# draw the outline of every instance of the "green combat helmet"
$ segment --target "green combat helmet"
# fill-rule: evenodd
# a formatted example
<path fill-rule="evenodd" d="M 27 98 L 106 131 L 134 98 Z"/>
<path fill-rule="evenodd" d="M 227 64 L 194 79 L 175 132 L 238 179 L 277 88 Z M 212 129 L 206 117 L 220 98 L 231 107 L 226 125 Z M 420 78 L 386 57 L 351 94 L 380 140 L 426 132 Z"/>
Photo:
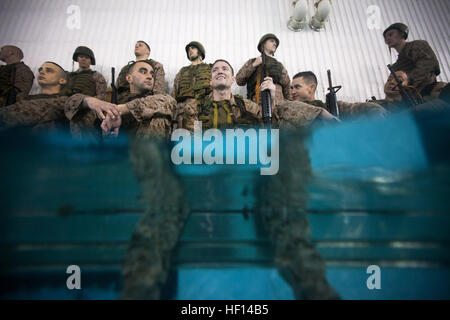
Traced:
<path fill-rule="evenodd" d="M 191 41 L 193 42 L 188 43 L 185 48 L 185 49 L 187 56 L 188 60 L 189 58 L 189 47 L 194 46 L 192 47 L 196 47 L 199 50 L 201 55 L 202 55 L 204 61 L 205 57 L 205 50 L 203 46 L 200 42 L 195 41 Z"/>
<path fill-rule="evenodd" d="M 270 39 L 274 39 L 275 40 L 277 44 L 277 49 L 278 47 L 280 42 L 278 38 L 273 34 L 269 34 L 271 33 L 264 35 L 260 40 L 257 47 L 258 51 L 262 53 L 263 52 L 263 48 L 262 48 L 266 40 Z"/>
<path fill-rule="evenodd" d="M 77 59 L 78 55 L 82 54 L 87 56 L 90 57 L 91 61 L 91 65 L 95 65 L 95 57 L 93 51 L 89 48 L 84 46 L 80 46 L 78 47 L 77 47 L 73 55 L 73 61 L 77 62 Z"/>
<path fill-rule="evenodd" d="M 408 26 L 402 23 L 395 23 L 391 25 L 383 32 L 383 37 L 385 37 L 386 33 L 391 30 L 398 30 L 402 35 L 405 40 L 408 38 L 409 30 Z"/>

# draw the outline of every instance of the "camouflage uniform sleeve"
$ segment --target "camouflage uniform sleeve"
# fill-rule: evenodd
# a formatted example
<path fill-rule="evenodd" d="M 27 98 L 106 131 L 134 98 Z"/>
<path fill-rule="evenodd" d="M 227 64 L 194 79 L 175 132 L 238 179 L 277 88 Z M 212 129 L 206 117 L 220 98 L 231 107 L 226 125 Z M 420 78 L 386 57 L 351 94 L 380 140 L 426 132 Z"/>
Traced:
<path fill-rule="evenodd" d="M 353 103 L 346 102 L 342 101 L 338 101 L 338 106 L 340 115 L 344 118 L 356 116 L 361 115 L 384 115 L 388 112 L 379 104 L 373 102 Z"/>
<path fill-rule="evenodd" d="M 16 96 L 16 100 L 19 101 L 28 96 L 33 84 L 34 76 L 32 72 L 29 67 L 22 63 L 17 65 L 16 71 L 15 86 L 16 87 L 20 90 L 17 94 Z"/>
<path fill-rule="evenodd" d="M 177 116 L 176 120 L 180 128 L 186 129 L 190 131 L 194 131 L 194 122 L 198 120 L 198 111 L 197 104 L 198 106 L 198 101 L 194 99 L 189 99 L 184 102 L 178 103 L 177 110 Z"/>
<path fill-rule="evenodd" d="M 165 73 L 164 68 L 162 64 L 158 62 L 154 63 L 155 69 L 155 81 L 153 91 L 156 94 L 165 94 L 166 92 Z"/>
<path fill-rule="evenodd" d="M 254 72 L 255 72 L 256 68 L 252 66 L 254 59 L 249 59 L 244 65 L 238 72 L 236 75 L 236 81 L 237 85 L 242 86 L 246 85 L 247 83 L 247 81 Z"/>
<path fill-rule="evenodd" d="M 57 97 L 59 98 L 54 98 L 34 100 L 27 100 L 19 102 L 10 106 L 4 107 L 0 110 L 0 128 L 10 128 L 20 126 L 32 126 L 49 121 L 58 121 L 64 119 L 64 108 L 67 97 Z"/>
<path fill-rule="evenodd" d="M 67 119 L 71 120 L 79 113 L 84 109 L 89 109 L 83 106 L 84 97 L 85 98 L 88 96 L 81 94 L 75 94 L 68 98 L 65 104 L 64 110 L 65 116 L 66 114 Z"/>
<path fill-rule="evenodd" d="M 176 109 L 176 102 L 170 95 L 164 94 L 157 94 L 143 98 L 135 99 L 130 102 L 126 103 L 127 108 L 131 113 L 134 118 L 139 122 L 152 119 L 158 117 L 163 117 L 172 120 L 174 110 Z"/>
<path fill-rule="evenodd" d="M 95 72 L 93 76 L 96 84 L 96 93 L 95 98 L 99 99 L 100 100 L 105 100 L 105 98 L 107 87 L 106 81 L 104 77 L 101 73 L 97 72 Z"/>
<path fill-rule="evenodd" d="M 416 66 L 408 75 L 413 82 L 414 87 L 420 90 L 430 83 L 430 75 L 433 74 L 434 70 L 439 67 L 436 56 L 434 52 L 430 46 L 427 41 L 414 41 L 409 53 L 410 58 L 414 61 Z"/>
<path fill-rule="evenodd" d="M 291 85 L 291 81 L 287 70 L 283 67 L 281 81 L 281 83 L 283 91 L 283 95 L 285 100 L 292 100 L 292 96 L 290 87 Z"/>
<path fill-rule="evenodd" d="M 275 107 L 273 111 L 274 116 L 280 128 L 289 128 L 301 126 L 307 126 L 311 124 L 320 114 L 323 110 L 323 108 L 317 107 L 298 101 L 284 101 Z"/>
<path fill-rule="evenodd" d="M 261 106 L 250 100 L 246 99 L 244 99 L 245 108 L 247 112 L 254 116 L 254 118 L 258 120 L 258 122 L 262 122 L 262 115 Z"/>

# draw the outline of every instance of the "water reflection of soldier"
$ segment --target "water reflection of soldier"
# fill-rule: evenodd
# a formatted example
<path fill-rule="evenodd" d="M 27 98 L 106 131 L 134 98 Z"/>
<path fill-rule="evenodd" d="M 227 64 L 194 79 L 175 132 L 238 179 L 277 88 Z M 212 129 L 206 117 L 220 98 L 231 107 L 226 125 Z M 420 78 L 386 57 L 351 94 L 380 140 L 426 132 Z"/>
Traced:
<path fill-rule="evenodd" d="M 130 94 L 119 98 L 119 105 L 116 105 L 83 95 L 74 95 L 68 100 L 66 110 L 66 115 L 71 121 L 71 131 L 74 136 L 81 137 L 88 135 L 93 136 L 98 136 L 101 128 L 104 135 L 118 135 L 119 127 L 139 137 L 157 136 L 168 137 L 171 132 L 171 128 L 173 113 L 176 107 L 176 102 L 172 97 L 166 94 L 153 94 L 154 80 L 154 70 L 152 64 L 146 60 L 134 62 L 127 71 L 126 79 L 130 87 Z"/>
<path fill-rule="evenodd" d="M 408 42 L 406 41 L 409 34 L 409 29 L 405 24 L 399 23 L 395 23 L 388 27 L 383 33 L 385 42 L 390 48 L 394 48 L 398 53 L 398 59 L 392 66 L 395 71 L 403 71 L 407 73 L 409 78 L 409 84 L 413 87 L 417 89 L 419 93 L 428 85 L 436 82 L 436 78 L 440 73 L 440 67 L 436 55 L 426 40 L 419 40 Z"/>
<path fill-rule="evenodd" d="M 292 97 L 294 101 L 299 101 L 322 108 L 328 111 L 328 106 L 322 101 L 315 98 L 318 81 L 314 73 L 310 71 L 296 73 L 292 81 L 291 86 Z M 383 107 L 375 103 L 366 102 L 364 103 L 351 103 L 340 101 L 338 101 L 339 112 L 341 119 L 364 115 L 384 115 L 386 112 Z"/>
<path fill-rule="evenodd" d="M 101 73 L 91 70 L 90 66 L 96 64 L 94 53 L 89 47 L 81 46 L 76 48 L 72 58 L 74 62 L 78 62 L 79 67 L 77 71 L 69 73 L 67 89 L 67 95 L 80 94 L 97 98 L 104 101 L 107 87 L 105 78 Z"/>
<path fill-rule="evenodd" d="M 21 62 L 24 56 L 22 50 L 15 46 L 8 45 L 2 47 L 0 51 L 0 60 L 7 64 L 0 66 L 0 107 L 1 107 L 13 104 L 21 100 L 27 96 L 32 88 L 34 77 L 33 73 L 28 66 Z"/>
<path fill-rule="evenodd" d="M 134 232 L 127 252 L 123 269 L 124 290 L 122 295 L 123 299 L 161 299 L 161 290 L 167 279 L 170 266 L 170 257 L 188 217 L 188 211 L 183 205 L 183 189 L 171 170 L 167 151 L 163 153 L 157 144 L 136 144 L 132 153 L 132 162 L 143 189 L 142 197 L 146 203 L 147 211 L 140 220 Z M 325 267 L 322 259 L 311 244 L 309 238 L 309 224 L 305 216 L 306 202 L 306 190 L 305 183 L 310 174 L 309 159 L 301 139 L 303 134 L 297 134 L 294 144 L 285 160 L 287 166 L 282 178 L 275 178 L 269 183 L 274 184 L 268 194 L 261 192 L 266 208 L 259 208 L 275 246 L 275 261 L 285 279 L 292 285 L 296 299 L 325 299 L 338 298 L 337 294 L 328 284 L 324 273 Z M 249 100 L 231 94 L 231 86 L 234 81 L 232 66 L 226 60 L 217 60 L 212 66 L 211 81 L 212 93 L 207 99 L 207 104 L 202 102 L 189 106 L 179 114 L 181 126 L 192 131 L 194 120 L 202 120 L 206 128 L 223 128 L 232 126 L 247 125 L 255 126 L 262 123 L 261 107 Z M 274 97 L 276 88 L 271 79 L 267 78 L 261 86 L 261 90 L 268 89 Z M 283 178 L 289 183 L 284 186 L 280 185 Z"/>
<path fill-rule="evenodd" d="M 67 81 L 67 75 L 63 68 L 53 62 L 44 62 L 38 71 L 38 83 L 41 89 L 39 94 L 35 95 L 31 95 L 12 105 L 4 107 L 0 109 L 0 128 L 4 129 L 7 128 L 22 127 L 31 128 L 34 130 L 45 130 L 53 128 L 59 128 L 64 127 L 68 124 L 64 113 L 64 109 L 67 97 L 60 95 L 61 90 Z"/>
<path fill-rule="evenodd" d="M 265 76 L 271 77 L 276 87 L 276 94 L 274 104 L 277 105 L 284 100 L 291 100 L 290 83 L 290 79 L 287 71 L 281 63 L 274 58 L 274 55 L 280 43 L 279 39 L 273 34 L 265 34 L 260 40 L 257 47 L 258 51 L 262 53 L 260 57 L 248 60 L 238 72 L 236 76 L 236 83 L 241 86 L 247 85 L 247 98 L 259 104 L 260 104 L 260 97 L 259 93 L 261 74 L 265 68 L 266 72 Z M 265 61 L 265 67 L 263 63 L 262 55 L 264 54 Z"/>
<path fill-rule="evenodd" d="M 140 40 L 136 42 L 135 47 L 134 53 L 137 61 L 141 61 L 145 60 L 149 61 L 152 65 L 154 70 L 154 85 L 153 92 L 156 94 L 165 94 L 166 92 L 165 73 L 163 65 L 157 61 L 149 58 L 151 51 L 150 46 L 144 41 Z M 127 65 L 122 68 L 120 72 L 116 82 L 116 86 L 118 91 L 119 98 L 125 96 L 129 94 L 130 87 L 126 77 L 128 70 L 129 66 L 136 61 L 130 61 Z"/>

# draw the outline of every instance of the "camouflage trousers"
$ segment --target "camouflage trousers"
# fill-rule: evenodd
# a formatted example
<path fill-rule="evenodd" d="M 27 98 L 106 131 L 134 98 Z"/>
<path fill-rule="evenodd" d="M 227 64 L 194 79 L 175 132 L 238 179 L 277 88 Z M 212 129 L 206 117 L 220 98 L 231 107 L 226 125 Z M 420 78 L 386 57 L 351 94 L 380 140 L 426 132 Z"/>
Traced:
<path fill-rule="evenodd" d="M 255 195 L 260 205 L 256 208 L 272 240 L 275 250 L 275 262 L 283 278 L 291 285 L 296 299 L 335 299 L 339 297 L 325 279 L 325 263 L 310 241 L 310 229 L 306 214 L 307 195 L 306 188 L 311 172 L 308 154 L 303 144 L 304 132 L 293 131 L 286 139 L 287 143 L 280 141 L 280 170 L 277 176 L 261 177 Z M 162 289 L 168 277 L 170 266 L 170 259 L 189 214 L 188 208 L 184 204 L 182 184 L 177 178 L 170 167 L 168 152 L 163 152 L 163 147 L 153 143 L 134 144 L 131 154 L 132 163 L 142 187 L 142 196 L 148 208 L 135 229 L 126 255 L 123 271 L 124 289 L 122 299 L 160 299 Z"/>

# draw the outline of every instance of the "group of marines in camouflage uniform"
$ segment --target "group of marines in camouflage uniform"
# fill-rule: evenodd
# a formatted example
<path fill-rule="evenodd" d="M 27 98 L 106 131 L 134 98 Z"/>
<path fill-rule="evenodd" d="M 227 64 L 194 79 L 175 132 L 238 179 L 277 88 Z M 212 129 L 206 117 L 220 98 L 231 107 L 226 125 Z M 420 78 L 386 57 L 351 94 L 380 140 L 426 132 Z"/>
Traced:
<path fill-rule="evenodd" d="M 149 58 L 151 50 L 146 42 L 139 40 L 135 47 L 136 60 L 123 67 L 117 80 L 118 104 L 105 101 L 106 81 L 101 74 L 90 69 L 96 63 L 93 51 L 86 47 L 77 47 L 72 59 L 80 65 L 78 71 L 67 73 L 55 62 L 46 62 L 39 68 L 38 81 L 41 91 L 39 95 L 27 96 L 33 80 L 32 72 L 21 62 L 23 55 L 19 48 L 8 45 L 2 48 L 0 58 L 8 64 L 0 70 L 1 101 L 0 116 L 0 128 L 27 126 L 36 130 L 69 126 L 73 136 L 117 136 L 120 128 L 135 137 L 155 137 L 168 138 L 176 127 L 193 131 L 195 121 L 202 121 L 203 128 L 227 128 L 241 126 L 263 126 L 260 93 L 268 89 L 273 101 L 272 127 L 277 128 L 292 128 L 305 127 L 320 121 L 338 121 L 364 114 L 386 115 L 393 111 L 405 109 L 398 87 L 391 75 L 384 86 L 385 99 L 354 103 L 339 102 L 340 120 L 332 115 L 326 104 L 315 98 L 317 79 L 313 72 L 307 71 L 296 74 L 291 82 L 287 70 L 273 57 L 281 41 L 273 34 L 266 34 L 260 39 L 257 48 L 261 55 L 247 61 L 234 77 L 234 69 L 226 60 L 218 59 L 212 64 L 205 63 L 206 51 L 201 43 L 194 41 L 187 44 L 185 48 L 190 65 L 182 68 L 176 75 L 171 95 L 166 93 L 164 65 Z M 121 298 L 142 298 L 159 299 L 170 268 L 170 258 L 189 213 L 185 206 L 183 187 L 171 169 L 167 152 L 162 152 L 160 144 L 137 143 L 137 139 L 132 142 L 131 161 L 142 186 L 143 198 L 148 207 L 146 213 L 140 220 L 132 237 L 123 268 L 124 290 Z M 309 227 L 305 214 L 307 201 L 306 182 L 312 174 L 305 146 L 300 142 L 304 131 L 294 130 L 281 151 L 279 173 L 262 181 L 257 195 L 261 200 L 258 208 L 274 243 L 276 263 L 285 279 L 291 284 L 296 299 L 335 299 L 340 298 L 325 279 L 325 264 L 310 242 Z M 393 68 L 405 88 L 424 101 L 431 100 L 438 103 L 417 105 L 417 109 L 435 106 L 448 108 L 448 85 L 435 81 L 440 72 L 438 60 L 428 43 L 422 40 L 407 42 L 408 28 L 403 24 L 397 23 L 388 27 L 383 34 L 387 45 L 400 54 Z M 247 99 L 231 93 L 231 88 L 234 82 L 241 86 L 247 85 Z M 18 92 L 15 104 L 7 105 L 12 86 Z"/>

